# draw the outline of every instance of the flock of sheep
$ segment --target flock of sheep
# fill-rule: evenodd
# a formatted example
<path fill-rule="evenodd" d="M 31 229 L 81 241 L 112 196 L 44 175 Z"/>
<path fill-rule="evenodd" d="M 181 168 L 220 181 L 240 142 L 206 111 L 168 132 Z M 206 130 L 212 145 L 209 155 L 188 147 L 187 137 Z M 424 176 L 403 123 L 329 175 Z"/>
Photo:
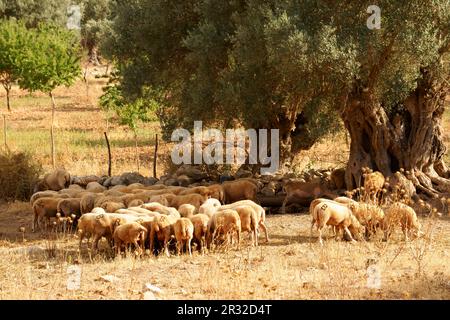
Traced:
<path fill-rule="evenodd" d="M 30 200 L 33 210 L 32 230 L 54 227 L 58 228 L 76 225 L 81 249 L 84 238 L 93 236 L 91 251 L 96 253 L 100 239 L 106 238 L 110 247 L 115 249 L 116 255 L 121 253 L 123 248 L 134 246 L 136 254 L 142 254 L 147 247 L 152 253 L 163 253 L 170 255 L 172 239 L 176 240 L 176 252 L 179 254 L 185 251 L 192 255 L 192 243 L 203 253 L 220 245 L 240 246 L 242 232 L 249 232 L 252 246 L 257 246 L 260 230 L 264 232 L 265 240 L 269 241 L 268 232 L 265 222 L 265 209 L 256 203 L 256 195 L 258 191 L 258 180 L 247 178 L 206 186 L 187 187 L 158 185 L 146 186 L 136 183 L 127 186 L 119 185 L 108 189 L 96 182 L 87 183 L 86 188 L 76 185 L 70 185 L 70 179 L 62 172 L 57 178 L 59 182 L 64 188 L 58 191 L 51 190 L 35 192 Z M 365 201 L 356 201 L 351 198 L 356 191 L 349 194 L 331 199 L 320 198 L 321 193 L 305 183 L 286 184 L 286 198 L 292 199 L 310 192 L 313 199 L 310 205 L 310 213 L 312 218 L 311 231 L 315 225 L 319 232 L 319 241 L 322 245 L 322 233 L 325 226 L 333 227 L 335 234 L 340 231 L 352 242 L 364 235 L 368 238 L 379 229 L 383 230 L 386 239 L 398 225 L 403 231 L 407 240 L 411 232 L 416 236 L 421 236 L 420 225 L 415 212 L 411 207 L 400 201 L 392 202 L 384 210 L 377 202 L 380 193 L 384 192 L 386 181 L 379 172 L 370 172 L 365 175 L 365 184 L 358 192 L 365 189 L 367 196 Z"/>

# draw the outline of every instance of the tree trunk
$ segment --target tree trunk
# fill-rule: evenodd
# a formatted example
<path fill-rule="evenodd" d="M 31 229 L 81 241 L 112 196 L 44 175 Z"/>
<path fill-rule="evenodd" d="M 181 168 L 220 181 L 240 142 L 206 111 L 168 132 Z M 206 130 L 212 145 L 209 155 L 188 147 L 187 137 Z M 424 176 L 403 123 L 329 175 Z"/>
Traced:
<path fill-rule="evenodd" d="M 100 65 L 98 57 L 98 51 L 96 46 L 89 46 L 88 50 L 89 62 L 96 66 L 98 66 Z"/>
<path fill-rule="evenodd" d="M 56 167 L 56 154 L 55 147 L 54 130 L 54 126 L 55 112 L 56 106 L 54 97 L 51 91 L 50 94 L 49 93 L 52 103 L 52 108 L 51 127 L 51 147 L 52 165 L 54 170 Z"/>
<path fill-rule="evenodd" d="M 347 189 L 353 189 L 359 187 L 362 181 L 362 168 L 367 167 L 381 172 L 387 177 L 402 168 L 408 173 L 408 178 L 414 183 L 416 190 L 432 197 L 450 192 L 450 182 L 448 178 L 448 170 L 443 161 L 443 156 L 447 150 L 443 142 L 442 117 L 444 110 L 445 90 L 436 88 L 428 74 L 424 71 L 422 80 L 418 85 L 417 89 L 408 96 L 403 103 L 405 110 L 389 118 L 385 110 L 374 98 L 370 89 L 363 90 L 351 93 L 346 102 L 342 117 L 351 139 L 349 160 L 347 166 L 346 177 Z"/>
<path fill-rule="evenodd" d="M 5 87 L 6 93 L 6 97 L 7 109 L 10 113 L 11 112 L 10 99 L 10 89 L 12 88 L 8 87 Z"/>
<path fill-rule="evenodd" d="M 139 154 L 138 145 L 138 139 L 136 131 L 134 134 L 135 146 L 135 154 L 137 169 L 138 174 L 140 170 L 140 168 Z"/>

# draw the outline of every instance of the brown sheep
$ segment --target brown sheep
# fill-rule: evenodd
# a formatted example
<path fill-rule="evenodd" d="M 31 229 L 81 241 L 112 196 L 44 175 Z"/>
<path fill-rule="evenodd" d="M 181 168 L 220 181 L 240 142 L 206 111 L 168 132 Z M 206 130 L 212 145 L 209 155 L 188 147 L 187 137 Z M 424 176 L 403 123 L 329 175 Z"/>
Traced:
<path fill-rule="evenodd" d="M 133 222 L 119 225 L 115 228 L 113 236 L 115 251 L 116 249 L 116 255 L 120 255 L 122 246 L 125 245 L 132 244 L 133 243 L 140 256 L 143 252 L 143 248 L 145 237 L 146 232 L 147 234 L 147 229 L 138 222 Z M 140 241 L 142 248 L 139 246 L 138 241 Z"/>
<path fill-rule="evenodd" d="M 256 197 L 258 190 L 258 186 L 252 182 L 247 180 L 241 179 L 242 180 L 231 181 L 227 181 L 222 184 L 224 195 L 224 203 L 229 204 L 241 200 L 251 200 L 256 201 Z"/>
<path fill-rule="evenodd" d="M 152 196 L 149 200 L 150 203 L 158 203 L 165 206 L 169 206 L 169 202 L 165 195 L 154 195 L 156 196 Z"/>
<path fill-rule="evenodd" d="M 95 206 L 95 201 L 97 197 L 97 195 L 93 193 L 89 193 L 91 194 L 84 194 L 80 200 L 80 213 L 83 214 L 91 212 L 92 210 Z"/>
<path fill-rule="evenodd" d="M 330 225 L 342 228 L 347 235 L 353 242 L 355 241 L 352 236 L 352 233 L 359 236 L 359 234 L 364 229 L 348 207 L 342 204 L 336 203 L 330 200 L 326 201 L 316 201 L 312 206 L 313 210 L 310 213 L 312 217 L 311 230 L 311 238 L 314 225 L 316 225 L 319 232 L 319 241 L 321 245 L 323 245 L 322 234 L 322 230 L 325 225 Z"/>
<path fill-rule="evenodd" d="M 364 227 L 366 227 L 366 236 L 368 239 L 371 235 L 376 233 L 377 228 L 381 228 L 384 220 L 384 211 L 379 206 L 368 203 L 358 202 L 360 203 L 352 203 L 348 204 L 348 208 L 349 207 L 353 214 Z"/>
<path fill-rule="evenodd" d="M 269 242 L 268 232 L 267 227 L 265 224 L 265 209 L 251 200 L 242 200 L 234 203 L 222 206 L 218 209 L 219 211 L 229 209 L 233 209 L 240 206 L 251 206 L 256 212 L 258 216 L 258 223 L 259 227 L 263 230 L 265 234 L 265 238 L 266 242 Z"/>
<path fill-rule="evenodd" d="M 95 193 L 101 193 L 107 190 L 108 189 L 97 182 L 91 182 L 87 184 L 86 189 L 87 191 Z"/>
<path fill-rule="evenodd" d="M 383 174 L 380 172 L 376 171 L 374 172 L 365 174 L 364 177 L 364 188 L 366 197 L 365 201 L 371 201 L 375 203 L 379 194 L 382 190 L 384 186 L 385 182 L 385 178 Z"/>
<path fill-rule="evenodd" d="M 163 215 L 154 218 L 151 228 L 149 236 L 150 244 L 150 251 L 153 252 L 155 245 L 155 238 L 160 244 L 162 241 L 164 251 L 167 256 L 170 256 L 169 251 L 168 245 L 172 235 L 174 235 L 174 225 L 178 219 L 172 216 L 168 215 Z"/>
<path fill-rule="evenodd" d="M 140 199 L 135 199 L 128 203 L 128 208 L 131 207 L 138 207 L 144 204 L 144 201 Z"/>
<path fill-rule="evenodd" d="M 285 206 L 289 203 L 294 201 L 297 199 L 309 199 L 313 200 L 320 197 L 327 196 L 335 198 L 334 194 L 328 191 L 327 187 L 318 182 L 309 182 L 295 181 L 291 180 L 284 184 L 283 189 L 286 195 L 281 208 L 282 213 L 285 213 Z"/>
<path fill-rule="evenodd" d="M 340 168 L 332 171 L 330 177 L 332 183 L 336 189 L 346 189 L 346 185 L 345 178 L 346 169 L 344 168 Z"/>
<path fill-rule="evenodd" d="M 221 202 L 223 202 L 224 198 L 224 193 L 223 188 L 222 186 L 218 184 L 213 184 L 215 185 L 205 186 L 201 186 L 189 188 L 180 192 L 178 195 L 199 194 L 208 198 L 214 198 L 220 201 Z"/>
<path fill-rule="evenodd" d="M 82 215 L 78 221 L 77 230 L 79 237 L 79 246 L 81 252 L 82 242 L 85 236 L 89 237 L 93 235 L 94 239 L 92 245 L 92 251 L 96 252 L 98 248 L 98 243 L 101 238 L 104 237 L 106 238 L 111 248 L 112 248 L 112 238 L 115 226 L 116 219 L 112 216 L 106 213 L 87 213 Z M 99 208 L 94 208 L 95 210 Z"/>
<path fill-rule="evenodd" d="M 241 232 L 246 232 L 250 233 L 252 241 L 252 245 L 257 246 L 258 246 L 258 237 L 257 233 L 258 229 L 258 216 L 255 210 L 250 206 L 241 206 L 235 208 L 236 212 L 238 212 L 241 222 Z"/>
<path fill-rule="evenodd" d="M 189 204 L 193 205 L 197 211 L 201 205 L 208 199 L 206 198 L 208 197 L 197 194 L 191 194 L 187 195 L 181 195 L 168 198 L 166 197 L 167 198 L 169 202 L 169 206 L 172 207 L 177 208 L 184 204 Z"/>
<path fill-rule="evenodd" d="M 401 227 L 406 241 L 409 239 L 409 234 L 412 230 L 414 237 L 418 237 L 422 235 L 421 229 L 421 225 L 413 208 L 400 202 L 396 202 L 389 207 L 385 211 L 385 216 L 382 225 L 384 232 L 384 240 L 386 241 L 397 227 Z"/>
<path fill-rule="evenodd" d="M 34 232 L 37 226 L 41 229 L 40 223 L 42 219 L 46 218 L 45 229 L 47 229 L 50 222 L 50 218 L 56 217 L 58 204 L 61 199 L 59 198 L 47 198 L 43 197 L 45 198 L 40 198 L 35 201 L 32 208 L 33 212 L 32 232 Z"/>
<path fill-rule="evenodd" d="M 30 199 L 30 204 L 32 207 L 34 203 L 37 199 L 42 198 L 54 197 L 59 198 L 69 198 L 70 196 L 66 194 L 59 194 L 58 192 L 49 190 L 47 191 L 43 191 L 37 192 L 32 195 Z"/>
<path fill-rule="evenodd" d="M 193 239 L 197 244 L 199 249 L 203 254 L 206 247 L 206 236 L 208 227 L 208 223 L 210 218 L 207 215 L 203 214 L 197 214 L 189 218 L 193 222 L 194 230 L 194 235 Z"/>
<path fill-rule="evenodd" d="M 196 213 L 196 209 L 193 205 L 189 204 L 182 204 L 178 209 L 179 214 L 180 212 L 181 217 L 188 218 L 189 218 L 195 214 Z"/>
<path fill-rule="evenodd" d="M 154 203 L 147 203 L 141 206 L 144 209 L 160 213 L 161 214 L 167 215 L 171 215 L 177 217 L 181 217 L 177 210 L 176 209 L 171 207 L 167 207 L 156 202 L 152 202 Z"/>
<path fill-rule="evenodd" d="M 107 212 L 111 213 L 117 211 L 117 210 L 126 208 L 125 204 L 121 202 L 117 202 L 110 201 L 103 203 L 100 207 L 104 209 Z"/>
<path fill-rule="evenodd" d="M 191 244 L 193 237 L 194 230 L 194 226 L 190 219 L 186 218 L 179 218 L 174 225 L 174 229 L 175 237 L 177 241 L 177 254 L 182 253 L 183 249 L 186 245 L 189 255 L 192 255 Z"/>
<path fill-rule="evenodd" d="M 208 226 L 206 241 L 208 249 L 210 249 L 213 242 L 224 237 L 226 241 L 228 237 L 231 237 L 231 245 L 233 245 L 234 234 L 236 234 L 237 245 L 237 249 L 239 249 L 240 241 L 241 223 L 239 215 L 235 210 L 229 209 L 225 209 L 227 210 L 220 211 L 214 214 L 209 221 Z"/>
<path fill-rule="evenodd" d="M 77 216 L 75 217 L 79 217 L 81 216 L 80 205 L 80 199 L 76 198 L 70 198 L 66 199 L 61 199 L 58 203 L 57 208 L 57 212 L 64 216 L 65 217 L 70 217 L 73 215 Z"/>
<path fill-rule="evenodd" d="M 71 182 L 71 176 L 66 170 L 62 169 L 57 169 L 52 172 L 45 175 L 44 178 L 37 183 L 34 189 L 34 193 L 41 191 L 49 190 L 58 191 L 68 187 Z"/>

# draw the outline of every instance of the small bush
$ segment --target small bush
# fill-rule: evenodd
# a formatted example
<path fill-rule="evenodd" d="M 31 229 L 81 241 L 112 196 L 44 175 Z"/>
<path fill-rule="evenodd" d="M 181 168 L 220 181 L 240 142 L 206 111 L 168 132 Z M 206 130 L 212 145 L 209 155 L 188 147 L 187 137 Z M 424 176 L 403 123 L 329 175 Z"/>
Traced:
<path fill-rule="evenodd" d="M 0 198 L 7 201 L 20 200 L 27 201 L 31 196 L 33 192 L 33 188 L 37 181 L 42 171 L 42 166 L 34 160 L 30 153 L 22 152 L 0 152 Z"/>

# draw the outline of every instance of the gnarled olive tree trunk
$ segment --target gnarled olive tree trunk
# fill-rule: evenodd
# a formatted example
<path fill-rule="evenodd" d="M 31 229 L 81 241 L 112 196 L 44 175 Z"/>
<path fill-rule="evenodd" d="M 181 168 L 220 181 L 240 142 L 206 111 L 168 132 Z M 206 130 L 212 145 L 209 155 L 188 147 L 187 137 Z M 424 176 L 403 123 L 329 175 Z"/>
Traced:
<path fill-rule="evenodd" d="M 374 98 L 372 90 L 368 89 L 350 94 L 347 98 L 342 115 L 343 120 L 351 138 L 350 154 L 346 174 L 347 187 L 351 189 L 360 186 L 363 166 L 382 172 L 385 176 L 389 176 L 401 168 L 409 172 L 408 178 L 413 182 L 417 190 L 431 197 L 450 192 L 449 171 L 444 162 L 443 157 L 447 150 L 443 140 L 442 117 L 444 112 L 446 91 L 444 86 L 439 87 L 434 84 L 431 77 L 424 70 L 422 79 L 417 88 L 404 101 L 400 112 L 389 118 L 385 110 Z"/>

